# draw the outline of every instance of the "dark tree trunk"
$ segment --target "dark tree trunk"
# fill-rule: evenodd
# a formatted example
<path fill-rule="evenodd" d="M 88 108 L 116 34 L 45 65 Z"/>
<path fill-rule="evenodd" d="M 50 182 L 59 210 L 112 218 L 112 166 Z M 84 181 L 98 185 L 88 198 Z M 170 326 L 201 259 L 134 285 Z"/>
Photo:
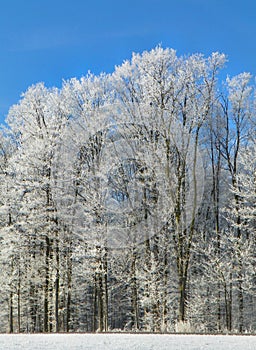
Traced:
<path fill-rule="evenodd" d="M 44 297 L 44 325 L 43 329 L 46 334 L 49 330 L 49 285 L 50 281 L 49 270 L 50 248 L 50 240 L 48 236 L 47 235 L 45 241 L 46 245 L 45 262 L 45 278 Z"/>
<path fill-rule="evenodd" d="M 14 332 L 13 321 L 13 294 L 11 291 L 9 298 L 9 333 L 13 333 Z"/>

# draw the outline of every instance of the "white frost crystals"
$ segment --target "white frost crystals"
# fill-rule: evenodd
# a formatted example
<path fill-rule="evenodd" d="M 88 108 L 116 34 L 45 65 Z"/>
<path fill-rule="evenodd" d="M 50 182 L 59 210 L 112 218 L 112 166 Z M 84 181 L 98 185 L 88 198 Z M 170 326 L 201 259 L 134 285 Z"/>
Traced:
<path fill-rule="evenodd" d="M 80 180 L 74 184 L 74 174 L 64 181 L 70 181 L 70 186 L 64 185 L 65 190 L 77 191 L 77 204 L 67 206 L 67 210 L 84 211 L 80 234 L 82 235 L 90 228 L 89 239 L 100 241 L 110 248 L 123 248 L 137 245 L 154 236 L 159 234 L 178 216 L 183 229 L 189 226 L 194 220 L 203 195 L 204 179 L 204 170 L 197 142 L 193 134 L 188 131 L 178 120 L 171 120 L 168 111 L 162 110 L 151 105 L 134 105 L 132 111 L 135 122 L 119 122 L 126 119 L 120 103 L 98 108 L 96 118 L 102 122 L 98 130 L 93 129 L 93 133 L 88 132 L 70 147 L 65 147 L 65 162 L 73 162 L 76 157 L 80 158 L 81 162 L 78 172 Z M 72 168 L 71 164 L 64 164 L 65 169 Z M 81 198 L 86 206 L 81 209 Z M 111 122 L 106 126 L 107 121 Z"/>

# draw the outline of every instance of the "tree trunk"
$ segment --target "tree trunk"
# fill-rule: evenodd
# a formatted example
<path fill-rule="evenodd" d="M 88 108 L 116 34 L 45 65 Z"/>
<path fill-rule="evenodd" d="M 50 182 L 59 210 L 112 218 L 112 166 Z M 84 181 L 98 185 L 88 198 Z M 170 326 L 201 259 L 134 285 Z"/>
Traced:
<path fill-rule="evenodd" d="M 18 322 L 18 333 L 20 333 L 21 329 L 21 300 L 20 283 L 20 275 L 19 278 L 18 288 L 17 297 L 17 306 Z M 20 274 L 20 271 L 19 272 Z"/>
<path fill-rule="evenodd" d="M 132 316 L 133 320 L 132 321 L 132 325 L 135 330 L 137 330 L 140 328 L 139 325 L 139 321 L 138 302 L 138 295 L 137 286 L 136 267 L 136 253 L 137 252 L 133 251 L 132 256 L 131 275 L 132 294 L 131 298 L 132 302 Z"/>
<path fill-rule="evenodd" d="M 58 242 L 56 242 L 56 269 L 55 288 L 55 331 L 56 333 L 59 332 L 59 286 L 60 282 L 59 269 L 59 249 Z"/>
<path fill-rule="evenodd" d="M 46 245 L 45 262 L 45 279 L 44 298 L 44 325 L 43 329 L 46 334 L 49 330 L 49 282 L 50 276 L 49 272 L 49 268 L 50 248 L 50 240 L 48 236 L 47 235 L 45 241 Z"/>
<path fill-rule="evenodd" d="M 95 273 L 94 278 L 94 285 L 93 302 L 93 332 L 96 332 L 97 330 L 97 277 Z"/>
<path fill-rule="evenodd" d="M 179 321 L 185 322 L 185 316 L 186 298 L 186 276 L 182 277 L 181 276 L 179 283 Z"/>
<path fill-rule="evenodd" d="M 9 333 L 13 333 L 14 329 L 13 324 L 13 294 L 11 291 L 9 298 Z"/>
<path fill-rule="evenodd" d="M 103 331 L 104 327 L 103 307 L 103 282 L 102 275 L 100 272 L 97 276 L 97 293 L 98 299 L 97 297 L 98 315 L 98 329 L 101 333 Z"/>
<path fill-rule="evenodd" d="M 71 244 L 70 243 L 70 248 L 69 250 L 67 260 L 68 258 L 68 269 L 67 273 L 68 283 L 67 302 L 67 308 L 66 325 L 66 331 L 69 332 L 70 330 L 71 312 L 71 305 L 72 287 L 72 258 L 71 254 L 72 254 Z"/>
<path fill-rule="evenodd" d="M 243 281 L 242 270 L 242 263 L 240 258 L 239 264 L 238 283 L 238 293 L 239 311 L 239 331 L 241 334 L 244 330 L 244 305 L 243 290 L 242 285 Z"/>
<path fill-rule="evenodd" d="M 108 294 L 108 260 L 107 249 L 105 249 L 105 253 L 103 265 L 104 269 L 104 331 L 108 331 Z"/>

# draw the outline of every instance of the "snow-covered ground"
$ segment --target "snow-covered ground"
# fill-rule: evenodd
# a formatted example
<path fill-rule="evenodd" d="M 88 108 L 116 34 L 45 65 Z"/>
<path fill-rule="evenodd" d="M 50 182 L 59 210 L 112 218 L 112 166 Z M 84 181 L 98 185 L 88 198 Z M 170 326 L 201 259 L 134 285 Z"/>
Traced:
<path fill-rule="evenodd" d="M 127 350 L 125 349 L 134 350 L 256 350 L 256 336 L 249 336 L 193 335 L 177 335 L 125 334 L 53 334 L 23 335 L 19 334 L 13 335 L 8 335 L 0 334 L 0 350 L 37 350 L 41 349 L 54 350 Z"/>

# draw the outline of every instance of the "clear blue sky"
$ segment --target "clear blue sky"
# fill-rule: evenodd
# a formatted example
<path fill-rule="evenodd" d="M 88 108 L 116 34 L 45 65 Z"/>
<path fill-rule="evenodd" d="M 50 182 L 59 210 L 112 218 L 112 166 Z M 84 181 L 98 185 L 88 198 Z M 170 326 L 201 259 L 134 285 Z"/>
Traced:
<path fill-rule="evenodd" d="M 152 48 L 161 43 L 163 47 L 171 47 L 177 50 L 178 55 L 200 52 L 207 55 L 214 51 L 218 51 L 226 53 L 229 59 L 225 73 L 233 75 L 246 70 L 256 75 L 256 0 L 250 0 L 71 0 L 0 0 L 0 120 L 4 119 L 11 105 L 18 102 L 21 94 L 32 84 L 43 80 L 47 86 L 61 86 L 62 79 L 67 79 L 75 76 L 80 77 L 89 70 L 96 74 L 102 71 L 112 72 L 115 65 L 119 65 L 126 59 L 131 57 L 132 52 L 141 52 Z"/>

